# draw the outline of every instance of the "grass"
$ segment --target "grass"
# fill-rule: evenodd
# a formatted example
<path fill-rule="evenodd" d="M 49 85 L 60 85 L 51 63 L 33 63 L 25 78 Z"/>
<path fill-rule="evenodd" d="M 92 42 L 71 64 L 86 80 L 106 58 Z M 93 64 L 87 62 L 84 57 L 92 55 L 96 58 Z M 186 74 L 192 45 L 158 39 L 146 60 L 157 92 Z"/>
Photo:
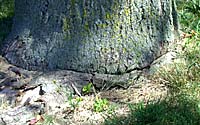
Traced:
<path fill-rule="evenodd" d="M 94 103 L 94 111 L 97 112 L 101 112 L 107 110 L 109 106 L 109 101 L 106 99 L 99 98 L 97 95 Z"/>
<path fill-rule="evenodd" d="M 192 29 L 198 31 L 199 33 L 200 29 L 200 1 L 198 0 L 177 0 L 177 8 L 179 12 L 179 19 L 183 29 L 181 30 L 188 32 Z"/>
<path fill-rule="evenodd" d="M 177 98 L 177 96 L 175 100 L 171 98 L 172 99 L 161 101 L 162 102 L 153 103 L 146 105 L 143 103 L 128 106 L 130 107 L 131 112 L 128 116 L 124 117 L 114 117 L 110 119 L 105 120 L 104 124 L 107 125 L 199 125 L 200 123 L 200 117 L 198 105 L 192 101 L 184 100 L 186 99 L 181 99 L 181 97 Z"/>
<path fill-rule="evenodd" d="M 14 0 L 0 0 L 0 47 L 3 41 L 9 33 L 11 31 L 12 23 L 12 19 L 14 15 Z"/>

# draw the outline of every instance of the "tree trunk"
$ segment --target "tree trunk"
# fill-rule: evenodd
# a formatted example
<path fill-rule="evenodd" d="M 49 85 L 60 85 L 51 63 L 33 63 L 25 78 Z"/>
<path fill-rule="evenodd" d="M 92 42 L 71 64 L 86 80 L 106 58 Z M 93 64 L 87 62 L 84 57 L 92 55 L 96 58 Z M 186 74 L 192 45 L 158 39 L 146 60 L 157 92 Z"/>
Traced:
<path fill-rule="evenodd" d="M 64 69 L 87 73 L 116 74 L 121 74 L 128 73 L 136 69 L 141 69 L 150 65 L 159 55 L 163 53 L 166 44 L 174 40 L 178 27 L 177 15 L 174 0 L 15 0 L 15 14 L 13 27 L 12 31 L 6 40 L 7 45 L 5 45 L 4 54 L 9 61 L 14 64 L 21 67 L 32 70 L 40 70 L 47 69 L 49 70 Z"/>

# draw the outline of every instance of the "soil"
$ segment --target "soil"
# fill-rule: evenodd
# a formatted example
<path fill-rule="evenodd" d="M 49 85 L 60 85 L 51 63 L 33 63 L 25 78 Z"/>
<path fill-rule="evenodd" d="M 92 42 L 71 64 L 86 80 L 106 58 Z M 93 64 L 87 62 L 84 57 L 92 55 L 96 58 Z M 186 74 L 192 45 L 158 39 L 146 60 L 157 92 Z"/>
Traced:
<path fill-rule="evenodd" d="M 0 57 L 0 108 L 0 124 L 9 125 L 23 125 L 29 124 L 33 121 L 34 124 L 47 124 L 48 120 L 47 119 L 48 117 L 53 116 L 53 124 L 64 125 L 79 125 L 102 124 L 106 118 L 110 116 L 109 112 L 111 108 L 109 108 L 102 112 L 94 112 L 94 106 L 95 100 L 98 96 L 98 98 L 107 99 L 109 103 L 109 107 L 113 106 L 112 112 L 119 116 L 126 116 L 130 112 L 127 104 L 133 104 L 141 102 L 147 103 L 161 100 L 168 96 L 168 90 L 166 86 L 161 84 L 154 83 L 152 80 L 148 80 L 145 76 L 138 79 L 137 82 L 127 88 L 128 89 L 114 87 L 111 89 L 104 91 L 104 90 L 94 93 L 87 94 L 80 97 L 74 93 L 71 100 L 66 101 L 62 98 L 70 98 L 57 90 L 53 94 L 47 91 L 47 90 L 43 92 L 40 84 L 32 84 L 35 78 L 41 75 L 41 72 L 32 71 L 28 71 L 17 67 L 10 64 L 2 57 Z M 78 97 L 82 99 L 78 104 L 73 107 L 72 102 L 77 102 Z M 59 100 L 61 102 L 55 102 Z"/>

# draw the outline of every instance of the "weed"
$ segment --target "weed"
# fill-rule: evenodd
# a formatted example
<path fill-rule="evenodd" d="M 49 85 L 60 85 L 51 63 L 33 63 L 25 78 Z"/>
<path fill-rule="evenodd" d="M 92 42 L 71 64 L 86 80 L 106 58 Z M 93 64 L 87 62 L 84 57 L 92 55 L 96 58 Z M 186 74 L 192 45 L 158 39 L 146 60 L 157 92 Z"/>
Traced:
<path fill-rule="evenodd" d="M 101 112 L 106 110 L 107 108 L 108 110 L 109 103 L 107 99 L 102 99 L 97 96 L 96 97 L 94 105 L 94 111 L 97 112 Z"/>
<path fill-rule="evenodd" d="M 199 0 L 186 0 L 188 1 L 182 0 L 177 0 L 178 7 L 179 19 L 183 29 L 181 30 L 188 32 L 193 29 L 194 30 L 198 31 L 199 33 L 200 29 L 200 4 Z"/>
<path fill-rule="evenodd" d="M 93 84 L 91 83 L 89 83 L 83 87 L 82 90 L 83 94 L 87 94 L 92 92 L 92 90 Z"/>
<path fill-rule="evenodd" d="M 73 111 L 79 106 L 79 104 L 83 99 L 80 97 L 75 98 L 74 100 L 73 95 L 71 92 L 70 95 L 68 97 L 69 104 L 71 107 Z"/>

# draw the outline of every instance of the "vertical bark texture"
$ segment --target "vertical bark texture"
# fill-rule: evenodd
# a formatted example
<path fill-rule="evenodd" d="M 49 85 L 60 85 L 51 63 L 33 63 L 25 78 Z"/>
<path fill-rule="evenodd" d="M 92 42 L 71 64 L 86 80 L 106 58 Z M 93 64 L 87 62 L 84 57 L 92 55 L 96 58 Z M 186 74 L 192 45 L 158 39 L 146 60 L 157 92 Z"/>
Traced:
<path fill-rule="evenodd" d="M 130 72 L 135 69 L 147 66 L 157 57 L 158 57 L 166 43 L 173 41 L 175 37 L 175 33 L 178 29 L 176 13 L 174 0 L 15 0 L 15 14 L 13 30 L 9 37 L 7 38 L 8 48 L 4 51 L 5 55 L 10 62 L 19 66 L 29 69 L 37 70 L 40 69 L 66 69 L 88 73 L 93 72 L 109 74 L 118 74 Z"/>

